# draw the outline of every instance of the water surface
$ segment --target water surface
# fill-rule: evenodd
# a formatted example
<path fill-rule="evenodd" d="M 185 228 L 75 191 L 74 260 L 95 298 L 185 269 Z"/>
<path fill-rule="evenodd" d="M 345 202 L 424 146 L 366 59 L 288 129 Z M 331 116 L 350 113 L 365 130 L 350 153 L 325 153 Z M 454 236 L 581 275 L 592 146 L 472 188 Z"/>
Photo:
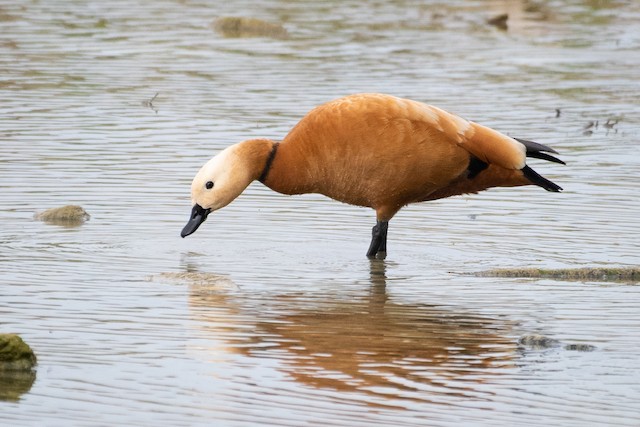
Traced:
<path fill-rule="evenodd" d="M 8 425 L 252 425 L 637 425 L 640 414 L 639 382 L 640 291 L 636 285 L 474 277 L 464 273 L 503 267 L 637 266 L 640 260 L 637 184 L 640 173 L 639 5 L 622 1 L 468 1 L 228 2 L 168 1 L 0 2 L 0 332 L 17 332 L 37 351 L 37 373 L 25 383 L 0 383 L 1 387 L 19 387 L 19 400 L 0 401 L 1 420 Z M 407 207 L 390 223 L 388 260 L 371 262 L 365 258 L 374 213 L 314 195 L 291 197 L 277 195 L 256 182 L 233 204 L 213 215 L 193 237 L 178 238 L 190 211 L 189 184 L 200 165 L 225 146 L 255 136 L 282 138 L 307 110 L 336 96 L 365 91 L 380 91 L 431 103 L 512 135 L 546 143 L 560 151 L 568 166 L 532 161 L 533 167 L 566 189 L 557 195 L 534 188 L 503 189 Z M 218 17 L 239 15 L 284 24 L 289 38 L 225 38 L 210 25 Z M 33 220 L 34 212 L 68 204 L 82 205 L 92 218 L 82 226 L 68 227 Z M 540 333 L 561 343 L 547 350 L 519 346 L 520 337 Z M 507 32 L 485 24 L 488 17 L 509 12 Z M 568 344 L 591 344 L 594 352 L 570 351 Z"/>

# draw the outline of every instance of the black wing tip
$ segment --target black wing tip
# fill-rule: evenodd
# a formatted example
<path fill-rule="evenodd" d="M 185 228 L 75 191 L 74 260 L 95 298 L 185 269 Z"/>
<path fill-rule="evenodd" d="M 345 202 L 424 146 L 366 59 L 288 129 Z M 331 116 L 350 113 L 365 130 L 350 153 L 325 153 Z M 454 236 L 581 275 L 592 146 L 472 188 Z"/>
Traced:
<path fill-rule="evenodd" d="M 525 146 L 526 150 L 526 156 L 528 157 L 541 159 L 561 164 L 566 165 L 566 163 L 558 158 L 546 153 L 560 154 L 552 148 L 542 144 L 533 141 L 517 138 L 513 138 L 517 141 L 521 143 Z"/>
<path fill-rule="evenodd" d="M 563 190 L 563 188 L 551 181 L 543 177 L 531 168 L 525 164 L 525 167 L 521 169 L 525 177 L 531 181 L 532 183 L 541 187 L 548 191 L 553 192 L 559 192 Z"/>

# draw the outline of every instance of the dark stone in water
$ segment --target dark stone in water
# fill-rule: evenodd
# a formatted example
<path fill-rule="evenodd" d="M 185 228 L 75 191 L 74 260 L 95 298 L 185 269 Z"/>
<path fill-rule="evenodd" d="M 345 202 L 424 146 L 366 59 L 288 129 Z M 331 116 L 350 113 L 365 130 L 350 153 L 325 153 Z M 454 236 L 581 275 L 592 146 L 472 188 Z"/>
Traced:
<path fill-rule="evenodd" d="M 35 365 L 37 361 L 35 354 L 29 346 L 16 334 L 0 334 L 0 371 L 18 371 L 31 370 Z"/>
<path fill-rule="evenodd" d="M 29 391 L 34 383 L 36 377 L 36 373 L 33 369 L 37 361 L 36 357 L 32 350 L 18 335 L 12 334 L 0 334 L 0 401 L 18 401 L 21 395 Z"/>
<path fill-rule="evenodd" d="M 20 400 L 20 396 L 30 391 L 31 388 L 36 378 L 36 372 L 32 370 L 24 371 L 17 371 L 13 370 L 7 371 L 0 370 L 0 401 L 8 401 L 15 402 Z"/>

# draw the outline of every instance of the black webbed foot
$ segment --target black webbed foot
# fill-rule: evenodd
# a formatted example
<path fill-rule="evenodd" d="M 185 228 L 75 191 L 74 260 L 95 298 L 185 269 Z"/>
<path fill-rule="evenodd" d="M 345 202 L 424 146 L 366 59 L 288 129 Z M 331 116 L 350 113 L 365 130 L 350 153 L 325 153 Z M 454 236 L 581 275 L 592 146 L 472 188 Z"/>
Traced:
<path fill-rule="evenodd" d="M 372 239 L 367 254 L 367 258 L 375 258 L 382 259 L 386 258 L 387 244 L 387 239 L 388 221 L 378 221 L 376 225 L 372 228 Z"/>

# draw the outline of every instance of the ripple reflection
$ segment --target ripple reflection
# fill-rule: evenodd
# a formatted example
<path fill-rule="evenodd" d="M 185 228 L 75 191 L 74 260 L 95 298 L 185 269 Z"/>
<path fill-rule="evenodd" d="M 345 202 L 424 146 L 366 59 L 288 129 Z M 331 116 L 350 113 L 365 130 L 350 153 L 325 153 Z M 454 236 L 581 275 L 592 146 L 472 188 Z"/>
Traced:
<path fill-rule="evenodd" d="M 509 323 L 461 310 L 422 304 L 400 304 L 388 296 L 386 290 L 386 263 L 381 260 L 373 260 L 370 267 L 370 291 L 358 297 L 343 299 L 330 296 L 311 298 L 302 294 L 285 294 L 272 296 L 266 308 L 264 303 L 255 306 L 220 291 L 215 279 L 208 291 L 203 291 L 202 283 L 191 285 L 190 306 L 199 319 L 210 323 L 204 328 L 218 339 L 223 336 L 225 351 L 256 358 L 275 359 L 283 362 L 281 368 L 291 379 L 308 387 L 366 395 L 368 405 L 383 406 L 401 405 L 403 400 L 443 402 L 452 397 L 463 397 L 482 400 L 487 392 L 478 386 L 501 374 L 503 370 L 513 367 L 516 346 L 509 336 Z M 231 319 L 240 321 L 237 325 Z"/>

